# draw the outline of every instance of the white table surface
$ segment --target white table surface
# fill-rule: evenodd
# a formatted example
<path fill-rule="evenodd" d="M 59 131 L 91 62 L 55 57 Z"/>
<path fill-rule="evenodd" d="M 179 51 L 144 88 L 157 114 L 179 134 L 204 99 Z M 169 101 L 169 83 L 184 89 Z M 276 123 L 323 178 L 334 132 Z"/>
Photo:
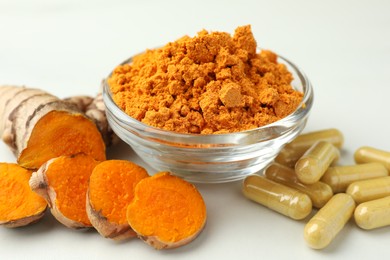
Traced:
<path fill-rule="evenodd" d="M 314 106 L 305 132 L 333 127 L 340 129 L 346 136 L 340 164 L 351 164 L 353 152 L 362 145 L 368 145 L 390 151 L 389 124 L 390 101 L 390 1 L 383 0 L 359 1 L 210 1 L 126 1 L 117 0 L 79 1 L 75 0 L 59 1 L 41 1 L 0 0 L 0 84 L 15 84 L 41 88 L 61 97 L 79 94 L 95 94 L 103 77 L 116 65 L 131 55 L 172 41 L 186 34 L 192 36 L 202 29 L 234 33 L 235 27 L 250 23 L 259 47 L 271 49 L 295 62 L 304 70 L 311 80 L 315 91 Z M 77 231 L 65 228 L 48 214 L 37 224 L 27 227 L 15 229 L 0 228 L 0 259 L 370 259 L 389 259 L 390 227 L 369 231 L 360 230 L 353 221 L 349 222 L 329 247 L 320 251 L 310 249 L 305 243 L 303 236 L 304 221 L 294 221 L 243 198 L 240 181 L 226 184 L 197 185 L 205 200 L 208 208 L 208 221 L 204 230 L 197 239 L 188 245 L 174 250 L 157 251 L 137 239 L 119 243 L 101 237 L 94 231 Z M 109 158 L 124 158 L 140 163 L 153 173 L 130 149 L 122 145 L 109 150 Z M 4 144 L 0 142 L 0 161 L 14 162 L 15 158 Z"/>

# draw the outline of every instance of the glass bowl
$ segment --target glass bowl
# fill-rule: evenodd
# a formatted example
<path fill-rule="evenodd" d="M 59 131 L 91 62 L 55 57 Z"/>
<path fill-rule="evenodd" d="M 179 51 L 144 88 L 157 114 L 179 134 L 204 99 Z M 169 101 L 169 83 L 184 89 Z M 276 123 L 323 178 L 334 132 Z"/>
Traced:
<path fill-rule="evenodd" d="M 136 152 L 140 158 L 157 171 L 168 171 L 191 182 L 206 183 L 218 183 L 234 181 L 242 179 L 246 176 L 257 172 L 266 167 L 276 156 L 284 146 L 295 138 L 304 128 L 313 103 L 313 91 L 309 80 L 302 70 L 288 60 L 279 56 L 278 62 L 285 64 L 294 77 L 292 85 L 295 89 L 304 93 L 302 101 L 296 110 L 286 117 L 271 124 L 250 130 L 234 133 L 201 135 L 203 134 L 185 134 L 168 131 L 146 125 L 128 115 L 116 105 L 112 97 L 111 92 L 106 80 L 103 81 L 103 99 L 105 104 L 108 121 L 114 132 Z M 130 58 L 121 64 L 132 63 L 132 58 Z"/>

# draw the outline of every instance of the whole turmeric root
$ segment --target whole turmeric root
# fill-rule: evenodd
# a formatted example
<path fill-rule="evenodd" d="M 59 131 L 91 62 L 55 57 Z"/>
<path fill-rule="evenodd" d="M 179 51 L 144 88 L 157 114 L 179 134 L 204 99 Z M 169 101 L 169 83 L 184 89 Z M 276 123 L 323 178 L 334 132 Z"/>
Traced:
<path fill-rule="evenodd" d="M 2 86 L 0 89 L 0 136 L 3 140 L 12 150 L 17 158 L 19 165 L 31 169 L 37 169 L 44 163 L 50 159 L 63 155 L 72 155 L 82 152 L 90 155 L 97 160 L 101 161 L 106 158 L 105 151 L 105 145 L 101 135 L 95 124 L 83 114 L 78 109 L 75 105 L 64 101 L 42 90 L 12 86 Z"/>
<path fill-rule="evenodd" d="M 201 195 L 193 185 L 167 172 L 161 172 L 151 177 L 143 179 L 137 184 L 133 201 L 129 205 L 127 209 L 127 219 L 131 227 L 138 235 L 144 241 L 157 249 L 174 248 L 184 245 L 192 241 L 201 231 L 205 225 L 206 221 L 206 207 Z"/>
<path fill-rule="evenodd" d="M 94 169 L 90 177 L 89 186 L 87 194 L 87 214 L 92 224 L 99 233 L 104 237 L 119 240 L 135 237 L 136 233 L 130 228 L 126 218 L 126 210 L 128 205 L 132 200 L 134 196 L 134 188 L 139 181 L 149 176 L 145 169 L 131 162 L 123 160 L 107 160 L 97 165 Z"/>
<path fill-rule="evenodd" d="M 32 190 L 41 196 L 47 201 L 53 215 L 61 223 L 68 227 L 77 229 L 79 228 L 92 227 L 91 223 L 88 218 L 86 210 L 86 196 L 89 178 L 94 168 L 99 162 L 93 159 L 90 155 L 78 154 L 74 156 L 61 156 L 50 160 L 41 166 L 37 172 L 34 172 L 30 180 L 30 186 Z"/>
<path fill-rule="evenodd" d="M 43 217 L 47 204 L 45 200 L 31 190 L 29 184 L 29 180 L 32 172 L 25 169 L 16 164 L 10 163 L 0 163 L 0 225 L 3 225 L 7 227 L 18 227 L 27 225 L 38 221 Z"/>

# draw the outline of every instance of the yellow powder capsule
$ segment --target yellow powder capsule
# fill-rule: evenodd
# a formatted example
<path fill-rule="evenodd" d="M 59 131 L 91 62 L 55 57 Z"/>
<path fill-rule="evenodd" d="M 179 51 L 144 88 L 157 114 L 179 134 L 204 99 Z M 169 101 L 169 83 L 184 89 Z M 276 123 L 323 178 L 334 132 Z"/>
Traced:
<path fill-rule="evenodd" d="M 356 203 L 359 204 L 364 202 L 381 198 L 388 196 L 390 196 L 390 176 L 382 177 L 378 178 L 359 181 L 354 182 L 348 186 L 346 193 L 352 196 Z"/>
<path fill-rule="evenodd" d="M 285 146 L 278 155 L 275 159 L 276 162 L 287 166 L 293 168 L 300 157 L 314 144 L 319 141 L 326 141 L 332 144 L 338 148 L 342 147 L 344 140 L 343 134 L 339 130 L 332 128 L 333 129 L 328 129 L 306 133 L 307 134 L 301 134 L 290 143 Z"/>
<path fill-rule="evenodd" d="M 286 166 L 279 164 L 275 163 L 266 168 L 264 173 L 267 178 L 274 181 L 285 185 L 302 192 L 309 196 L 311 200 L 314 207 L 319 208 L 323 207 L 329 200 L 333 195 L 332 190 L 330 186 L 322 182 L 318 182 L 311 184 L 304 184 L 299 181 L 296 175 L 294 170 Z"/>
<path fill-rule="evenodd" d="M 390 196 L 388 196 L 383 198 L 365 202 L 356 207 L 354 214 L 354 218 L 356 223 L 360 228 L 369 230 L 390 225 Z"/>
<path fill-rule="evenodd" d="M 321 181 L 328 184 L 332 189 L 334 193 L 345 192 L 348 186 L 349 185 L 354 182 L 357 181 L 374 178 L 388 176 L 388 172 L 386 168 L 382 164 L 378 163 L 365 163 L 363 164 L 354 165 L 346 166 L 341 166 L 329 167 L 321 179 Z"/>
<path fill-rule="evenodd" d="M 309 215 L 312 209 L 312 203 L 309 197 L 305 194 L 281 184 L 269 180 L 264 177 L 256 175 L 252 175 L 245 178 L 243 185 L 243 194 L 248 198 L 258 203 L 284 215 L 297 220 L 302 219 Z"/>
<path fill-rule="evenodd" d="M 340 152 L 335 146 L 328 142 L 320 141 L 311 146 L 297 162 L 295 166 L 295 171 L 299 180 L 303 183 L 307 184 L 311 184 L 319 181 L 322 176 L 328 168 L 333 162 L 338 160 L 340 156 Z"/>
<path fill-rule="evenodd" d="M 390 152 L 385 151 L 377 149 L 372 147 L 364 146 L 365 147 L 361 147 L 355 151 L 354 156 L 355 162 L 360 164 L 361 163 L 377 162 L 383 164 L 389 172 L 390 170 Z"/>
<path fill-rule="evenodd" d="M 342 229 L 351 217 L 354 211 L 355 207 L 355 203 L 351 196 L 347 194 L 343 193 L 335 194 L 324 207 L 320 209 L 306 225 L 304 229 L 304 238 L 310 247 L 316 249 L 322 249 L 328 246 L 331 242 L 337 235 Z"/>

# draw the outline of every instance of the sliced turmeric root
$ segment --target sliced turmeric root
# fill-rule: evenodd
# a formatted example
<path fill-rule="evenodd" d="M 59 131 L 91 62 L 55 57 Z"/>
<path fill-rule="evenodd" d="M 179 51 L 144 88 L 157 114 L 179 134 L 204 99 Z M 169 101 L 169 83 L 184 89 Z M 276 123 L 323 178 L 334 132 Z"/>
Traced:
<path fill-rule="evenodd" d="M 0 115 L 0 135 L 3 140 L 11 149 L 14 153 L 19 164 L 24 167 L 31 169 L 37 169 L 49 159 L 64 155 L 70 155 L 82 152 L 92 156 L 99 161 L 105 159 L 105 145 L 102 137 L 96 125 L 81 112 L 76 105 L 62 100 L 41 90 L 11 86 L 4 86 L 0 88 L 2 96 L 0 99 L 0 107 L 3 114 Z"/>
<path fill-rule="evenodd" d="M 132 200 L 134 196 L 134 190 L 137 183 L 141 180 L 149 176 L 146 170 L 140 166 L 131 162 L 123 160 L 109 160 L 99 163 L 94 169 L 90 178 L 89 186 L 87 194 L 87 210 L 88 216 L 92 224 L 101 235 L 107 238 L 111 238 L 117 240 L 121 240 L 137 236 L 136 234 L 130 227 L 126 218 L 126 210 L 128 205 Z"/>
<path fill-rule="evenodd" d="M 186 244 L 192 241 L 202 230 L 206 222 L 206 207 L 201 195 L 193 185 L 167 172 L 161 172 L 151 177 L 141 180 L 136 187 L 133 201 L 129 205 L 127 209 L 127 219 L 131 227 L 138 235 L 144 241 L 157 249 L 172 248 L 178 247 Z"/>
<path fill-rule="evenodd" d="M 30 180 L 30 185 L 33 191 L 45 198 L 48 203 L 54 217 L 63 224 L 68 227 L 77 229 L 78 228 L 92 227 L 91 223 L 88 218 L 86 211 L 86 196 L 89 178 L 94 168 L 99 162 L 90 156 L 83 154 L 78 154 L 74 156 L 63 156 L 54 158 L 43 164 L 37 172 L 34 172 Z"/>
<path fill-rule="evenodd" d="M 21 166 L 34 169 L 50 159 L 63 155 L 68 156 L 79 153 L 84 153 L 90 155 L 94 158 L 99 161 L 105 160 L 105 149 L 100 133 L 91 121 L 80 114 L 72 114 L 62 111 L 51 111 L 38 121 L 33 129 L 26 147 L 19 155 L 18 162 Z"/>
<path fill-rule="evenodd" d="M 18 227 L 27 225 L 38 221 L 43 217 L 47 204 L 44 199 L 32 191 L 29 185 L 29 180 L 32 172 L 25 169 L 16 164 L 10 163 L 0 163 L 0 225 L 3 225 L 7 227 Z"/>

